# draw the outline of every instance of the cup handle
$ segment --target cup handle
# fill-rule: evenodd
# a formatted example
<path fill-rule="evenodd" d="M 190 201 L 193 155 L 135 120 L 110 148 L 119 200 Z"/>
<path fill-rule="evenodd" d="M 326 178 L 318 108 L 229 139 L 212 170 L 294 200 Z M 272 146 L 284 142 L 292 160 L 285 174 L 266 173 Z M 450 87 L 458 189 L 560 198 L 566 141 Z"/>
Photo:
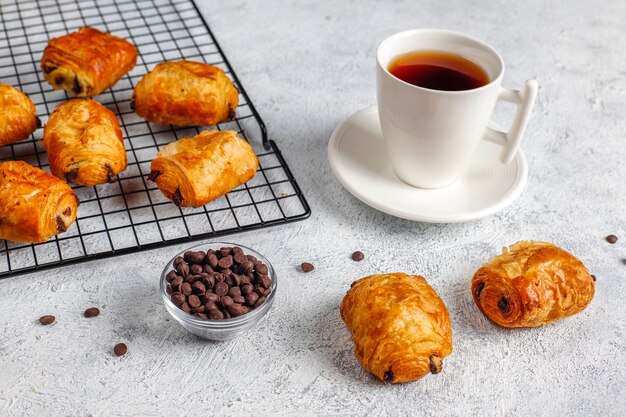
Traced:
<path fill-rule="evenodd" d="M 536 80 L 527 80 L 520 91 L 502 88 L 498 98 L 500 100 L 506 101 L 517 105 L 517 112 L 510 128 L 508 132 L 498 130 L 487 127 L 485 132 L 484 139 L 490 142 L 504 146 L 500 156 L 501 163 L 508 163 L 512 161 L 519 147 L 520 142 L 528 122 L 532 109 L 534 105 L 538 89 L 538 84 Z"/>

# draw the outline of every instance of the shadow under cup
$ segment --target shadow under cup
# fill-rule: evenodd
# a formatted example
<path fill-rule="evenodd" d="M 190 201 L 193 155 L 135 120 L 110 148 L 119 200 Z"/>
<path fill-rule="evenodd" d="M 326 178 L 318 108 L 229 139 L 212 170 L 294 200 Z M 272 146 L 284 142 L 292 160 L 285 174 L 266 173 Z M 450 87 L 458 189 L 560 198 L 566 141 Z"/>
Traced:
<path fill-rule="evenodd" d="M 455 181 L 468 164 L 474 151 L 484 134 L 500 92 L 504 64 L 499 54 L 487 44 L 463 34 L 445 30 L 417 29 L 391 35 L 381 43 L 377 52 L 377 96 L 379 117 L 385 146 L 396 173 L 405 183 L 422 188 L 438 188 L 446 186 Z M 420 87 L 401 80 L 388 71 L 389 64 L 398 56 L 419 50 L 440 51 L 460 55 L 478 64 L 488 75 L 490 83 L 474 89 L 458 91 L 441 91 Z"/>

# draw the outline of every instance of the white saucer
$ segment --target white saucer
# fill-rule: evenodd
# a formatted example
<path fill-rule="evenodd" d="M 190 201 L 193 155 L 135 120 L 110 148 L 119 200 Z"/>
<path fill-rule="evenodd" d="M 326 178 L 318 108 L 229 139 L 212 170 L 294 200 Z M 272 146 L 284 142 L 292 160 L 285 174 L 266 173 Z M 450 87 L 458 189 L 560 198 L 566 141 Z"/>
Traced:
<path fill-rule="evenodd" d="M 396 176 L 386 153 L 381 135 L 377 107 L 375 106 L 357 112 L 344 121 L 334 132 L 330 139 L 328 147 L 328 157 L 333 173 L 342 185 L 357 198 L 374 208 L 389 214 L 406 219 L 424 222 L 443 223 L 463 222 L 488 216 L 506 207 L 519 197 L 526 183 L 528 174 L 528 166 L 523 152 L 519 149 L 512 163 L 504 164 L 499 161 L 500 146 L 482 140 L 465 172 L 452 184 L 444 188 L 436 189 L 421 189 L 406 184 Z"/>

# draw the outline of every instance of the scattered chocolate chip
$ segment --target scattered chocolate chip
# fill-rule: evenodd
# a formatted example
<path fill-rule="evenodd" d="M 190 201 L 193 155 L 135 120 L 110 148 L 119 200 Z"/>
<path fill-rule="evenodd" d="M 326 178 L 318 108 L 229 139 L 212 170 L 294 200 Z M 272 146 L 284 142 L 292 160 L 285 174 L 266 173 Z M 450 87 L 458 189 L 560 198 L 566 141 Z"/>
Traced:
<path fill-rule="evenodd" d="M 479 282 L 475 289 L 474 295 L 476 299 L 478 299 L 485 285 L 485 282 Z"/>
<path fill-rule="evenodd" d="M 75 183 L 76 180 L 78 175 L 78 169 L 76 168 L 65 173 L 66 181 L 71 184 Z"/>
<path fill-rule="evenodd" d="M 84 317 L 89 318 L 95 317 L 99 315 L 100 314 L 100 310 L 99 309 L 95 307 L 93 307 L 86 309 L 84 312 Z"/>
<path fill-rule="evenodd" d="M 57 225 L 57 229 L 58 233 L 66 232 L 67 228 L 61 216 L 57 216 L 56 221 Z"/>
<path fill-rule="evenodd" d="M 596 276 L 592 274 L 591 273 L 591 277 L 595 283 L 596 280 Z"/>
<path fill-rule="evenodd" d="M 128 348 L 126 344 L 124 343 L 117 343 L 114 348 L 114 352 L 116 356 L 122 356 L 126 354 L 128 350 Z"/>
<path fill-rule="evenodd" d="M 183 202 L 183 198 L 180 192 L 180 189 L 177 189 L 172 195 L 172 201 L 176 206 L 181 207 L 181 206 Z"/>
<path fill-rule="evenodd" d="M 62 76 L 56 76 L 54 80 L 55 84 L 57 84 L 57 86 L 64 83 L 65 82 L 65 78 Z"/>
<path fill-rule="evenodd" d="M 363 252 L 359 251 L 355 251 L 351 256 L 352 260 L 356 261 L 357 262 L 361 261 L 364 259 L 364 255 Z"/>
<path fill-rule="evenodd" d="M 502 297 L 498 302 L 498 307 L 500 311 L 504 314 L 508 313 L 510 310 L 510 303 L 507 297 L 506 296 L 502 296 Z"/>
<path fill-rule="evenodd" d="M 228 121 L 234 120 L 236 116 L 236 112 L 234 110 L 230 109 L 229 108 Z"/>
<path fill-rule="evenodd" d="M 42 127 L 42 122 L 40 118 L 38 117 L 36 117 L 36 128 L 38 129 Z"/>
<path fill-rule="evenodd" d="M 39 318 L 39 322 L 43 325 L 49 325 L 55 322 L 55 316 L 51 315 L 45 315 Z"/>
<path fill-rule="evenodd" d="M 610 243 L 611 244 L 615 244 L 618 240 L 617 236 L 616 236 L 612 234 L 606 237 L 606 241 Z"/>
<path fill-rule="evenodd" d="M 442 371 L 443 366 L 443 362 L 441 358 L 437 356 L 434 355 L 430 357 L 430 372 L 433 374 L 437 374 Z"/>
<path fill-rule="evenodd" d="M 70 216 L 71 212 L 71 207 L 67 207 L 62 213 L 65 217 Z"/>
<path fill-rule="evenodd" d="M 303 262 L 300 266 L 301 266 L 302 271 L 306 273 L 313 271 L 315 269 L 313 264 L 307 262 Z"/>
<path fill-rule="evenodd" d="M 156 182 L 156 180 L 162 173 L 163 172 L 156 170 L 152 170 L 154 171 L 151 171 L 147 179 L 153 182 Z"/>
<path fill-rule="evenodd" d="M 384 377 L 383 382 L 387 383 L 391 383 L 393 382 L 395 378 L 395 377 L 391 367 L 384 373 Z"/>

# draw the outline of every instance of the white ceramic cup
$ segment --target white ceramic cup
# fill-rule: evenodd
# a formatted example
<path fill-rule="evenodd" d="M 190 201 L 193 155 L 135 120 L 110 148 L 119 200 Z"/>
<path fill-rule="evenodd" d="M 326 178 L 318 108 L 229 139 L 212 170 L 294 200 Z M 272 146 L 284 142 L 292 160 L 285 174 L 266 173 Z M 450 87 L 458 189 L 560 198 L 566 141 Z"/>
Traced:
<path fill-rule="evenodd" d="M 501 145 L 503 149 L 500 158 L 503 163 L 509 163 L 515 156 L 535 101 L 538 85 L 535 80 L 528 80 L 520 91 L 503 88 L 501 84 L 504 71 L 504 61 L 493 48 L 483 42 L 461 33 L 436 29 L 415 29 L 394 34 L 383 41 L 377 51 L 377 93 L 378 109 L 383 138 L 390 158 L 397 175 L 408 184 L 423 188 L 437 188 L 449 185 L 463 172 L 481 138 Z M 482 87 L 460 91 L 443 91 L 424 88 L 404 82 L 390 73 L 388 67 L 392 60 L 400 55 L 417 50 L 435 50 L 453 53 L 472 60 L 487 72 L 490 82 Z M 508 132 L 494 130 L 487 126 L 498 99 L 517 104 L 517 113 Z"/>

